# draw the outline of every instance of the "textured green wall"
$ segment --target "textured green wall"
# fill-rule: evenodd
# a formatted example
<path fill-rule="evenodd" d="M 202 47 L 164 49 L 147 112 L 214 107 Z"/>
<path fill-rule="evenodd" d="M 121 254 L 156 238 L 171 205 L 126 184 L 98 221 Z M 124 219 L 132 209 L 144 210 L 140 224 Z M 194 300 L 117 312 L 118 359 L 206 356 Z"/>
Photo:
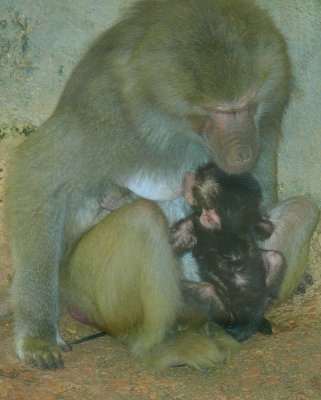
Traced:
<path fill-rule="evenodd" d="M 94 38 L 116 19 L 120 10 L 130 2 L 129 0 L 0 0 L 0 124 L 6 123 L 10 124 L 20 122 L 38 125 L 51 113 L 73 66 Z"/>
<path fill-rule="evenodd" d="M 117 18 L 118 12 L 132 0 L 0 0 L 0 125 L 33 124 L 38 125 L 50 114 L 56 102 L 73 65 L 95 37 Z M 284 122 L 284 136 L 280 151 L 279 168 L 280 196 L 285 197 L 300 194 L 308 194 L 321 205 L 321 0 L 257 0 L 259 4 L 268 9 L 277 24 L 284 33 L 288 41 L 296 80 L 296 88 Z"/>
<path fill-rule="evenodd" d="M 309 194 L 321 207 L 321 0 L 256 0 L 270 12 L 278 26 L 283 32 L 288 42 L 290 55 L 292 60 L 295 77 L 295 89 L 283 125 L 284 131 L 283 142 L 280 149 L 279 166 L 279 173 L 280 195 L 284 198 L 299 194 Z"/>

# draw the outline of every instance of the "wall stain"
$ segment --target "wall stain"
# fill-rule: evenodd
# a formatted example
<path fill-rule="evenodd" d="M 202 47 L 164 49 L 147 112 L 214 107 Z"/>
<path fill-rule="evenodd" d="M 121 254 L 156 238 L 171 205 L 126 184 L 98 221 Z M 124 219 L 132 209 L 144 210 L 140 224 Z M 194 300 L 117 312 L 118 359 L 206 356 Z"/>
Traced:
<path fill-rule="evenodd" d="M 7 11 L 7 17 L 0 20 L 0 28 L 1 32 L 0 41 L 0 67 L 3 71 L 7 71 L 10 78 L 19 76 L 20 75 L 26 75 L 28 76 L 33 73 L 34 69 L 30 50 L 29 39 L 30 31 L 33 29 L 29 23 L 28 18 L 17 11 L 13 7 L 9 7 Z M 5 73 L 0 75 L 5 76 Z M 0 76 L 0 81 L 3 80 Z"/>

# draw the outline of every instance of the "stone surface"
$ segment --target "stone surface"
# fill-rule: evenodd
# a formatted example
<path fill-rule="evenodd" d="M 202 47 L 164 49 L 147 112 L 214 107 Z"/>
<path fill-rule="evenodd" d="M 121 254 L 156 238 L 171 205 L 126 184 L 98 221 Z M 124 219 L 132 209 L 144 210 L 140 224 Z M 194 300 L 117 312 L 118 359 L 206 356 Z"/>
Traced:
<path fill-rule="evenodd" d="M 295 86 L 291 101 L 284 119 L 283 128 L 284 137 L 280 148 L 279 165 L 279 172 L 280 198 L 287 198 L 294 195 L 303 194 L 309 195 L 321 206 L 321 77 L 321 0 L 293 0 L 289 1 L 279 0 L 256 0 L 269 11 L 277 25 L 286 37 L 293 66 L 295 81 Z"/>
<path fill-rule="evenodd" d="M 0 7 L 0 124 L 32 123 L 38 125 L 50 115 L 58 99 L 64 84 L 74 65 L 93 40 L 114 21 L 124 6 L 128 4 L 130 0 L 54 0 L 1 0 Z"/>

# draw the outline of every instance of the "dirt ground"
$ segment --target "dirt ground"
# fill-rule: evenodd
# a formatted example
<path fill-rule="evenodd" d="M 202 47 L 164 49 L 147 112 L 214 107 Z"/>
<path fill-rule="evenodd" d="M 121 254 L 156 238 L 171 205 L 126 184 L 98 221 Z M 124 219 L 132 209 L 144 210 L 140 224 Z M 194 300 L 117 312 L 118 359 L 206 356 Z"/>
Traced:
<path fill-rule="evenodd" d="M 159 372 L 150 370 L 140 363 L 132 359 L 126 347 L 109 337 L 104 337 L 74 346 L 71 352 L 64 354 L 65 368 L 55 371 L 38 371 L 20 363 L 15 357 L 12 344 L 12 319 L 0 320 L 0 399 L 13 400 L 30 399 L 61 400 L 86 399 L 153 400 L 211 399 L 216 400 L 321 400 L 321 224 L 320 222 L 312 239 L 309 263 L 310 270 L 314 278 L 314 284 L 307 288 L 306 294 L 296 296 L 280 306 L 274 306 L 267 315 L 272 323 L 274 334 L 268 338 L 259 334 L 242 344 L 242 350 L 225 365 L 206 371 L 198 371 L 188 367 L 173 368 Z M 0 289 L 9 285 L 11 274 L 8 246 L 3 220 L 2 185 L 5 173 L 5 159 L 9 150 L 18 140 L 5 139 L 0 142 Z M 65 315 L 60 323 L 63 335 L 67 340 L 81 337 L 96 331 L 73 320 Z"/>

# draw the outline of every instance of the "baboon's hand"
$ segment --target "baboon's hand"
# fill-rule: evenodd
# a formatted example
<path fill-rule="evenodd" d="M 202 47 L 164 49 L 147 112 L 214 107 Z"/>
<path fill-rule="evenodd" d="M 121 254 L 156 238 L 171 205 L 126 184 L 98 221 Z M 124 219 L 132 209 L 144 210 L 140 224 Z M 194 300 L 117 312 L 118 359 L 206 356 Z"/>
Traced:
<path fill-rule="evenodd" d="M 46 369 L 53 370 L 63 367 L 63 361 L 59 349 L 66 351 L 71 350 L 71 347 L 63 342 L 58 346 L 52 338 L 25 337 L 23 340 L 19 354 L 20 359 L 34 367 L 37 367 L 44 370 Z"/>

